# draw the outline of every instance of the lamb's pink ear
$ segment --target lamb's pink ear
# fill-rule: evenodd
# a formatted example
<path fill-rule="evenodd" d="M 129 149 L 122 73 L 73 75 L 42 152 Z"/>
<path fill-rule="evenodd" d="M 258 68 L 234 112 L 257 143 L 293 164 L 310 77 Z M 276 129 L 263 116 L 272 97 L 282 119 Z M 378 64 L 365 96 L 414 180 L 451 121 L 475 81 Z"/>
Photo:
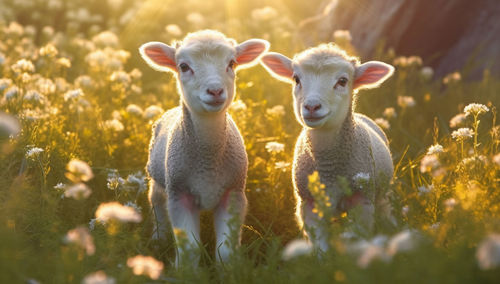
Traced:
<path fill-rule="evenodd" d="M 355 78 L 353 86 L 353 89 L 373 88 L 378 86 L 392 75 L 394 71 L 394 67 L 388 64 L 378 61 L 370 61 L 363 64 L 356 68 L 355 74 Z"/>
<path fill-rule="evenodd" d="M 293 82 L 292 76 L 293 78 L 292 60 L 285 56 L 279 53 L 271 52 L 264 55 L 261 59 L 261 63 L 265 68 L 271 74 L 278 79 L 289 83 Z"/>
<path fill-rule="evenodd" d="M 236 46 L 236 61 L 239 66 L 244 67 L 248 67 L 256 65 L 258 61 L 259 56 L 266 52 L 269 48 L 269 42 L 265 40 L 259 39 L 250 39 Z"/>
<path fill-rule="evenodd" d="M 159 42 L 149 42 L 142 45 L 139 49 L 139 51 L 142 57 L 153 69 L 164 72 L 171 71 L 177 72 L 177 69 L 175 59 L 175 55 L 176 49 L 166 44 Z"/>

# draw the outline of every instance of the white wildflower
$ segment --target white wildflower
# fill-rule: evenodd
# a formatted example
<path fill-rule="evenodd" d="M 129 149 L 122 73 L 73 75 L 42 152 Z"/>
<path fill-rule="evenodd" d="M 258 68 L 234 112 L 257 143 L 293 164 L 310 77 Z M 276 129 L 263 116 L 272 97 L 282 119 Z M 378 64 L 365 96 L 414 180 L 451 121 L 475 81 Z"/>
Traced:
<path fill-rule="evenodd" d="M 403 206 L 401 211 L 402 215 L 406 217 L 409 212 L 410 208 L 409 205 L 405 205 Z"/>
<path fill-rule="evenodd" d="M 285 114 L 285 109 L 283 105 L 277 105 L 270 108 L 269 107 L 266 111 L 267 114 L 273 116 L 284 116 Z"/>
<path fill-rule="evenodd" d="M 128 85 L 131 81 L 130 75 L 129 74 L 125 72 L 120 70 L 121 71 L 116 71 L 112 73 L 110 77 L 110 81 L 117 83 L 120 83 L 124 85 Z"/>
<path fill-rule="evenodd" d="M 24 100 L 28 101 L 39 102 L 43 102 L 45 99 L 45 97 L 37 91 L 35 90 L 28 90 L 25 95 L 24 98 Z"/>
<path fill-rule="evenodd" d="M 407 64 L 410 65 L 415 65 L 420 66 L 422 65 L 422 61 L 421 57 L 417 56 L 411 56 L 407 58 Z"/>
<path fill-rule="evenodd" d="M 90 234 L 88 229 L 84 227 L 78 227 L 69 231 L 68 231 L 64 239 L 65 242 L 75 244 L 84 249 L 87 255 L 93 255 L 95 252 L 95 246 L 93 241 L 93 237 Z"/>
<path fill-rule="evenodd" d="M 112 277 L 108 277 L 104 271 L 99 271 L 86 275 L 84 279 L 82 280 L 82 284 L 115 284 L 116 280 Z"/>
<path fill-rule="evenodd" d="M 132 115 L 142 116 L 143 115 L 143 111 L 142 108 L 135 104 L 129 104 L 126 108 L 126 112 Z"/>
<path fill-rule="evenodd" d="M 461 76 L 459 72 L 455 72 L 447 75 L 443 78 L 443 82 L 444 84 L 448 84 L 457 82 L 461 80 Z"/>
<path fill-rule="evenodd" d="M 265 7 L 257 9 L 252 10 L 251 15 L 252 19 L 258 21 L 267 21 L 277 17 L 278 13 L 275 9 L 269 6 L 265 6 Z"/>
<path fill-rule="evenodd" d="M 282 255 L 282 259 L 286 261 L 288 261 L 294 258 L 305 255 L 309 255 L 313 252 L 313 247 L 312 243 L 306 240 L 302 239 L 295 239 L 286 245 L 283 251 Z"/>
<path fill-rule="evenodd" d="M 205 20 L 204 16 L 199 13 L 195 12 L 191 12 L 186 16 L 186 20 L 191 24 L 198 27 L 202 26 L 205 22 Z"/>
<path fill-rule="evenodd" d="M 247 107 L 245 103 L 241 100 L 236 100 L 230 105 L 230 109 L 235 112 L 244 111 L 248 108 Z"/>
<path fill-rule="evenodd" d="M 23 26 L 16 22 L 11 22 L 8 27 L 7 26 L 6 32 L 11 35 L 21 36 L 24 32 L 24 30 Z"/>
<path fill-rule="evenodd" d="M 266 148 L 268 152 L 278 153 L 284 151 L 284 149 L 285 145 L 281 143 L 277 142 L 268 142 L 267 144 L 266 142 L 265 148 Z"/>
<path fill-rule="evenodd" d="M 64 101 L 74 100 L 76 99 L 84 96 L 82 89 L 73 89 L 75 90 L 70 90 L 65 93 L 64 96 Z"/>
<path fill-rule="evenodd" d="M 67 188 L 64 193 L 64 196 L 68 198 L 72 198 L 77 200 L 86 199 L 89 197 L 92 191 L 86 184 L 82 183 L 78 183 L 73 185 L 72 185 Z"/>
<path fill-rule="evenodd" d="M 33 121 L 44 119 L 46 119 L 49 115 L 50 114 L 38 108 L 33 109 L 29 108 L 26 108 L 21 112 L 19 116 L 24 120 Z"/>
<path fill-rule="evenodd" d="M 284 161 L 280 161 L 275 163 L 275 169 L 280 169 L 284 172 L 289 168 L 290 164 L 290 163 Z"/>
<path fill-rule="evenodd" d="M 90 76 L 86 75 L 81 75 L 75 79 L 75 85 L 80 88 L 91 88 L 93 84 L 93 80 Z"/>
<path fill-rule="evenodd" d="M 33 64 L 30 60 L 25 59 L 21 59 L 11 66 L 11 69 L 15 72 L 20 74 L 21 73 L 26 72 L 33 73 L 35 70 L 35 68 Z"/>
<path fill-rule="evenodd" d="M 395 108 L 391 107 L 387 108 L 386 108 L 383 113 L 384 114 L 382 115 L 388 119 L 394 118 L 397 117 L 397 112 L 396 114 Z"/>
<path fill-rule="evenodd" d="M 416 103 L 413 97 L 409 96 L 398 96 L 397 101 L 398 105 L 402 108 L 414 107 L 416 104 Z"/>
<path fill-rule="evenodd" d="M 129 75 L 133 80 L 137 80 L 141 78 L 142 77 L 142 73 L 139 69 L 135 68 L 129 73 Z"/>
<path fill-rule="evenodd" d="M 437 169 L 441 165 L 437 156 L 438 155 L 425 155 L 422 159 L 420 165 L 420 170 L 422 173 L 429 172 L 430 172 Z"/>
<path fill-rule="evenodd" d="M 120 121 L 116 119 L 111 119 L 113 120 L 108 120 L 104 122 L 104 127 L 108 129 L 110 129 L 114 131 L 119 132 L 124 130 L 124 126 Z"/>
<path fill-rule="evenodd" d="M 90 230 L 92 231 L 96 228 L 95 227 L 97 220 L 96 218 L 93 218 L 90 220 L 88 225 Z"/>
<path fill-rule="evenodd" d="M 429 147 L 426 155 L 430 155 L 443 153 L 444 151 L 443 146 L 439 144 L 436 144 Z"/>
<path fill-rule="evenodd" d="M 182 35 L 182 31 L 178 25 L 174 24 L 168 24 L 165 29 L 168 34 L 174 37 L 178 37 Z"/>
<path fill-rule="evenodd" d="M 56 90 L 56 86 L 51 79 L 45 78 L 41 78 L 37 80 L 36 84 L 38 88 L 38 89 L 41 93 L 46 95 L 54 93 Z"/>
<path fill-rule="evenodd" d="M 122 178 L 120 176 L 117 170 L 116 169 L 112 169 L 108 174 L 107 179 L 107 185 L 108 189 L 112 190 L 116 190 L 117 189 L 125 184 L 125 180 Z"/>
<path fill-rule="evenodd" d="M 117 35 L 110 31 L 104 31 L 92 37 L 92 42 L 94 42 L 97 46 L 102 47 L 117 47 L 119 44 L 119 40 L 117 36 Z"/>
<path fill-rule="evenodd" d="M 475 116 L 489 111 L 489 108 L 486 106 L 482 104 L 475 103 L 471 103 L 464 108 L 464 112 L 466 116 L 472 115 Z"/>
<path fill-rule="evenodd" d="M 145 275 L 149 277 L 154 280 L 158 279 L 163 269 L 164 265 L 163 263 L 150 256 L 137 255 L 136 257 L 128 258 L 127 262 L 127 266 L 130 267 L 135 275 Z"/>
<path fill-rule="evenodd" d="M 420 71 L 421 76 L 427 80 L 431 79 L 433 77 L 434 73 L 433 67 L 425 66 Z"/>
<path fill-rule="evenodd" d="M 44 149 L 36 147 L 31 147 L 26 153 L 26 157 L 29 158 L 33 158 L 39 154 L 45 151 L 44 150 Z"/>
<path fill-rule="evenodd" d="M 446 199 L 444 202 L 445 207 L 447 211 L 451 211 L 457 204 L 458 203 L 455 198 L 448 198 L 450 199 Z"/>
<path fill-rule="evenodd" d="M 451 135 L 453 139 L 458 140 L 456 141 L 461 141 L 465 140 L 469 138 L 472 138 L 474 133 L 472 129 L 468 128 L 460 128 L 457 130 L 453 131 Z"/>
<path fill-rule="evenodd" d="M 49 38 L 53 37 L 54 33 L 54 31 L 53 27 L 49 26 L 44 26 L 42 30 L 42 34 L 48 38 Z"/>
<path fill-rule="evenodd" d="M 25 84 L 30 82 L 32 78 L 33 77 L 29 74 L 25 72 L 26 73 L 22 73 L 21 76 L 21 82 Z"/>
<path fill-rule="evenodd" d="M 86 55 L 85 60 L 91 67 L 97 67 L 105 65 L 105 64 L 108 60 L 108 55 L 102 50 L 96 50 Z"/>
<path fill-rule="evenodd" d="M 67 185 L 63 183 L 59 183 L 55 185 L 54 188 L 55 189 L 65 189 Z"/>
<path fill-rule="evenodd" d="M 4 91 L 6 89 L 12 85 L 12 80 L 8 78 L 0 78 L 0 92 Z"/>
<path fill-rule="evenodd" d="M 39 52 L 41 56 L 51 57 L 55 57 L 58 53 L 58 51 L 56 47 L 52 44 L 50 43 L 40 48 Z"/>
<path fill-rule="evenodd" d="M 139 172 L 132 174 L 128 175 L 127 180 L 127 182 L 131 184 L 135 184 L 138 188 L 139 191 L 143 191 L 147 189 L 146 177 L 140 170 Z"/>
<path fill-rule="evenodd" d="M 115 110 L 112 112 L 112 118 L 118 120 L 122 120 L 122 117 L 119 111 Z"/>
<path fill-rule="evenodd" d="M 398 57 L 393 60 L 393 64 L 399 66 L 404 67 L 408 65 L 408 61 L 406 57 L 402 56 Z"/>
<path fill-rule="evenodd" d="M 432 184 L 430 185 L 426 185 L 428 186 L 424 185 L 420 186 L 417 188 L 420 193 L 422 194 L 431 192 L 434 188 L 434 185 Z"/>
<path fill-rule="evenodd" d="M 432 231 L 436 231 L 441 225 L 441 223 L 439 222 L 438 222 L 431 224 L 429 227 L 429 229 L 434 230 Z"/>
<path fill-rule="evenodd" d="M 375 260 L 388 261 L 389 259 L 385 251 L 382 247 L 374 245 L 372 245 L 372 244 L 365 248 L 363 252 L 360 256 L 357 261 L 358 266 L 362 268 L 366 268 Z"/>
<path fill-rule="evenodd" d="M 4 94 L 4 98 L 8 101 L 14 99 L 19 93 L 19 88 L 17 86 L 13 85 L 6 90 Z"/>
<path fill-rule="evenodd" d="M 37 31 L 35 27 L 36 26 L 30 25 L 26 25 L 24 31 L 26 36 L 33 38 L 36 35 Z"/>
<path fill-rule="evenodd" d="M 384 129 L 389 129 L 390 127 L 390 122 L 383 118 L 376 118 L 374 121 L 377 125 Z"/>
<path fill-rule="evenodd" d="M 387 240 L 387 236 L 380 235 L 375 237 L 371 241 L 362 240 L 358 241 L 353 244 L 348 246 L 348 250 L 352 253 L 358 255 L 357 265 L 362 268 L 367 268 L 373 261 L 378 260 L 386 262 L 390 260 L 390 256 L 386 252 L 385 248 L 385 244 Z"/>
<path fill-rule="evenodd" d="M 335 42 L 351 42 L 352 38 L 351 34 L 350 34 L 349 30 L 336 30 L 335 32 L 334 30 L 333 37 Z"/>
<path fill-rule="evenodd" d="M 494 155 L 492 159 L 493 163 L 494 163 L 498 166 L 500 166 L 500 153 L 496 153 L 498 154 Z M 0 122 L 1 124 L 1 119 Z"/>
<path fill-rule="evenodd" d="M 94 177 L 92 170 L 89 165 L 85 162 L 77 159 L 73 159 L 67 164 L 66 169 L 69 171 L 66 173 L 66 177 L 72 181 L 76 183 L 82 181 L 86 182 L 87 181 L 88 181 Z"/>
<path fill-rule="evenodd" d="M 449 124 L 450 127 L 452 128 L 456 128 L 464 125 L 466 120 L 466 118 L 465 114 L 461 113 L 454 116 L 454 117 L 450 119 Z"/>
<path fill-rule="evenodd" d="M 162 114 L 163 114 L 164 110 L 159 106 L 155 105 L 151 105 L 145 109 L 143 114 L 144 118 L 149 119 L 153 119 Z"/>
<path fill-rule="evenodd" d="M 401 232 L 392 237 L 389 241 L 387 247 L 387 251 L 388 255 L 393 256 L 398 253 L 401 252 L 406 252 L 414 249 L 416 245 L 415 235 L 409 230 L 405 230 Z"/>
<path fill-rule="evenodd" d="M 71 62 L 68 58 L 62 57 L 60 58 L 58 58 L 56 62 L 59 66 L 66 68 L 70 68 L 71 66 Z"/>
<path fill-rule="evenodd" d="M 97 209 L 95 213 L 96 219 L 100 222 L 106 223 L 111 220 L 116 220 L 122 222 L 132 222 L 137 223 L 141 221 L 142 219 L 141 215 L 134 209 L 130 207 L 124 206 L 117 202 L 109 202 L 107 203 L 101 203 Z"/>
<path fill-rule="evenodd" d="M 480 269 L 485 270 L 493 269 L 499 267 L 500 267 L 500 234 L 492 233 L 487 236 L 478 246 L 476 253 L 476 257 Z"/>

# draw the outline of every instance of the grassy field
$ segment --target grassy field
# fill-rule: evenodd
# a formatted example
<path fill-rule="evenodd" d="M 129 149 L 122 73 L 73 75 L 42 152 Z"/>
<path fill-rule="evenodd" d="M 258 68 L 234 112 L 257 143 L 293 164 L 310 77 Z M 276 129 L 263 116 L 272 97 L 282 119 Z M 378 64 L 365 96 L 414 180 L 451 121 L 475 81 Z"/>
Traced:
<path fill-rule="evenodd" d="M 332 230 L 332 250 L 320 257 L 286 245 L 302 236 L 294 218 L 295 203 L 291 181 L 291 166 L 294 144 L 300 128 L 293 115 L 291 87 L 274 79 L 259 65 L 238 73 L 236 98 L 230 112 L 244 137 L 249 161 L 246 195 L 249 203 L 241 247 L 228 263 L 219 264 L 214 261 L 214 239 L 212 215 L 203 213 L 202 240 L 205 247 L 200 267 L 171 267 L 173 243 L 162 244 L 160 249 L 151 242 L 152 216 L 147 199 L 147 178 L 144 171 L 152 124 L 161 114 L 180 103 L 173 75 L 153 71 L 140 59 L 137 49 L 143 42 L 182 39 L 188 32 L 206 28 L 217 29 L 240 42 L 252 37 L 268 39 L 272 50 L 291 56 L 304 48 L 296 31 L 296 22 L 314 11 L 313 5 L 292 1 L 254 1 L 250 4 L 233 1 L 111 1 L 3 1 L 0 11 L 0 283 L 141 283 L 145 282 L 244 283 L 403 283 L 498 283 L 500 279 L 500 127 L 495 120 L 500 102 L 500 80 L 485 70 L 482 81 L 466 81 L 467 68 L 444 78 L 433 78 L 431 69 L 417 57 L 402 57 L 381 46 L 372 59 L 391 63 L 397 68 L 394 76 L 377 89 L 360 91 L 355 110 L 376 119 L 389 136 L 396 173 L 389 188 L 396 226 L 377 224 L 376 231 L 356 240 L 346 240 L 340 233 L 356 226 L 349 211 Z M 345 33 L 338 32 L 335 41 L 352 54 L 357 54 Z M 265 147 L 271 142 L 281 143 L 283 147 Z"/>

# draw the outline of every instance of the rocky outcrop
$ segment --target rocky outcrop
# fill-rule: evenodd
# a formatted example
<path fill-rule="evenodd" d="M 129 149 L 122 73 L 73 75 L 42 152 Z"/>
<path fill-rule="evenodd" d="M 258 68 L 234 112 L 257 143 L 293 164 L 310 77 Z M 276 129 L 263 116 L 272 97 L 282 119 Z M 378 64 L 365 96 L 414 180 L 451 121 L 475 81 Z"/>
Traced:
<path fill-rule="evenodd" d="M 469 78 L 477 79 L 482 76 L 484 69 L 488 69 L 495 75 L 500 75 L 500 16 L 500 6 L 498 0 L 480 0 L 476 1 L 456 0 L 452 1 L 446 0 L 379 0 L 375 1 L 369 0 L 337 0 L 324 2 L 317 16 L 305 20 L 300 23 L 300 29 L 302 37 L 307 45 L 312 45 L 319 41 L 332 41 L 332 35 L 335 30 L 345 29 L 350 31 L 353 39 L 353 44 L 359 52 L 362 57 L 369 58 L 381 40 L 385 40 L 385 46 L 394 48 L 398 55 L 418 55 L 423 58 L 425 64 L 434 67 L 436 76 L 441 76 L 454 71 L 467 68 Z"/>

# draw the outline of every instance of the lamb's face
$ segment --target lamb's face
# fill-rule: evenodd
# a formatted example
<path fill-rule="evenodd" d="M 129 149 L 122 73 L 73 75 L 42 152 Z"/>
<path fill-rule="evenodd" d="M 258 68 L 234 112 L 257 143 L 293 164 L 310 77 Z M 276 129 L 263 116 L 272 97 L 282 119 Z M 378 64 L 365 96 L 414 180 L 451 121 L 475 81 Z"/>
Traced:
<path fill-rule="evenodd" d="M 353 90 L 376 87 L 383 82 L 393 74 L 394 68 L 386 63 L 375 61 L 371 61 L 360 65 L 356 58 L 348 56 L 347 53 L 333 44 L 323 44 L 307 50 L 295 56 L 293 61 L 289 58 L 279 53 L 271 52 L 263 56 L 261 60 L 262 65 L 273 75 L 278 79 L 293 84 L 294 107 L 297 120 L 305 127 L 314 128 L 333 128 L 338 129 L 344 121 L 349 111 Z"/>
<path fill-rule="evenodd" d="M 314 128 L 322 128 L 337 127 L 343 123 L 351 105 L 352 83 L 352 79 L 354 75 L 354 66 L 349 62 L 340 57 L 332 57 L 321 62 L 321 64 L 312 64 L 297 62 L 293 62 L 293 80 L 294 108 L 297 120 L 305 127 Z"/>
<path fill-rule="evenodd" d="M 178 84 L 183 101 L 190 110 L 202 114 L 219 113 L 225 111 L 234 98 L 235 69 L 250 67 L 256 64 L 260 55 L 268 50 L 269 46 L 267 41 L 259 39 L 250 39 L 240 44 L 236 44 L 234 40 L 228 38 L 220 32 L 209 30 L 204 30 L 189 34 L 184 39 L 176 48 L 160 42 L 149 42 L 142 45 L 139 51 L 144 60 L 153 68 L 159 71 L 166 71 L 175 73 L 178 80 Z"/>
<path fill-rule="evenodd" d="M 228 45 L 214 44 L 207 47 L 202 47 L 194 45 L 179 48 L 176 55 L 177 69 L 179 72 L 179 85 L 182 90 L 182 98 L 188 107 L 193 111 L 200 113 L 216 113 L 226 110 L 229 105 L 233 100 L 235 87 L 234 88 L 236 60 L 236 51 L 234 47 Z"/>

